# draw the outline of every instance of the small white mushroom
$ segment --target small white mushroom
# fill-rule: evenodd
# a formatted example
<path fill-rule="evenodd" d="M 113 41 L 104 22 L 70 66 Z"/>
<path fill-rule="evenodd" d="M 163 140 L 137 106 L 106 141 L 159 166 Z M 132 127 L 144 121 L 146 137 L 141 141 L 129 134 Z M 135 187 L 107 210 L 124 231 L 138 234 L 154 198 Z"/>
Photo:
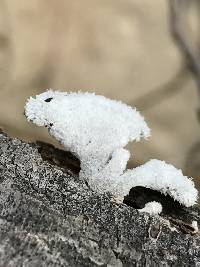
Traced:
<path fill-rule="evenodd" d="M 161 213 L 162 211 L 162 205 L 159 203 L 155 201 L 150 202 L 146 203 L 145 207 L 141 209 L 137 210 L 140 212 L 146 212 L 152 215 L 156 215 Z"/>

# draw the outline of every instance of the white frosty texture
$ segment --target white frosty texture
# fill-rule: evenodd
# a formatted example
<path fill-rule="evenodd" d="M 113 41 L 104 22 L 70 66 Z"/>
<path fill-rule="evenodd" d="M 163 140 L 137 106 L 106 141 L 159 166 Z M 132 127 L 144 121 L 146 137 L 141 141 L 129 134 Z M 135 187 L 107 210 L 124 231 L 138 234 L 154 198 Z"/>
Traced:
<path fill-rule="evenodd" d="M 103 96 L 96 95 L 93 93 L 73 93 L 54 91 L 50 90 L 28 100 L 25 107 L 25 114 L 28 120 L 40 126 L 47 126 L 51 135 L 55 137 L 66 149 L 78 156 L 81 162 L 81 176 L 87 177 L 92 176 L 102 171 L 109 160 L 115 157 L 117 161 L 112 160 L 112 167 L 107 167 L 109 173 L 113 173 L 118 176 L 123 173 L 123 171 L 126 167 L 126 163 L 129 157 L 129 152 L 126 150 L 123 161 L 120 168 L 118 166 L 120 160 L 116 153 L 119 149 L 119 154 L 121 155 L 120 149 L 127 145 L 128 142 L 134 140 L 139 141 L 141 137 L 147 138 L 150 134 L 150 130 L 142 117 L 136 109 L 129 106 L 118 101 L 108 99 Z M 48 102 L 44 101 L 50 98 L 53 98 Z M 120 169 L 118 174 L 117 169 Z M 104 171 L 104 175 L 107 173 Z"/>
<path fill-rule="evenodd" d="M 50 90 L 28 100 L 25 107 L 25 114 L 28 120 L 40 126 L 47 126 L 51 135 L 55 137 L 65 148 L 75 154 L 80 159 L 81 165 L 80 177 L 88 180 L 89 185 L 94 189 L 100 192 L 110 191 L 114 196 L 121 198 L 127 195 L 132 187 L 141 186 L 160 191 L 162 194 L 168 194 L 176 200 L 187 207 L 195 204 L 197 197 L 197 192 L 192 181 L 182 174 L 182 172 L 171 165 L 159 160 L 152 160 L 141 166 L 124 173 L 130 154 L 125 148 L 128 142 L 134 140 L 139 141 L 141 137 L 147 138 L 150 134 L 150 130 L 141 115 L 133 108 L 121 102 L 90 93 L 73 93 L 54 91 Z"/>
<path fill-rule="evenodd" d="M 142 165 L 132 170 L 129 170 L 118 179 L 119 183 L 112 188 L 115 194 L 122 195 L 127 195 L 132 187 L 141 186 L 155 190 L 159 191 L 165 195 L 169 195 L 180 203 L 188 207 L 193 205 L 196 203 L 198 196 L 198 192 L 196 189 L 192 180 L 186 176 L 183 175 L 181 170 L 176 169 L 175 167 L 163 161 L 153 159 Z"/>
<path fill-rule="evenodd" d="M 111 159 L 109 161 L 101 171 L 94 173 L 93 171 L 93 175 L 91 175 L 89 180 L 88 182 L 91 187 L 97 191 L 99 191 L 102 193 L 108 191 L 112 192 L 114 196 L 115 195 L 119 195 L 115 193 L 115 187 L 118 186 L 118 183 L 121 178 L 121 176 L 124 172 L 126 168 L 127 163 L 130 156 L 130 152 L 122 148 L 121 149 L 117 149 L 112 155 Z M 125 195 L 120 195 L 121 199 Z"/>
<path fill-rule="evenodd" d="M 137 210 L 140 212 L 146 212 L 152 215 L 156 215 L 161 213 L 162 211 L 162 206 L 159 202 L 153 201 L 151 202 L 146 203 L 145 207 L 141 209 Z"/>

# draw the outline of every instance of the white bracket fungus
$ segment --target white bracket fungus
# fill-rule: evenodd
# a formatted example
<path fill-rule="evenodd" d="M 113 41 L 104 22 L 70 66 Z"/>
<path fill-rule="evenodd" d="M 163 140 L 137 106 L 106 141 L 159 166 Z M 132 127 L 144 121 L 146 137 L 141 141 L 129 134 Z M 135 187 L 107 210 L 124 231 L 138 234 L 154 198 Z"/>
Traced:
<path fill-rule="evenodd" d="M 144 119 L 137 110 L 119 101 L 112 100 L 92 93 L 69 93 L 49 90 L 28 100 L 25 107 L 25 114 L 28 120 L 39 126 L 44 126 L 48 127 L 49 133 L 53 136 L 63 145 L 65 149 L 72 152 L 80 159 L 81 165 L 80 177 L 86 179 L 91 187 L 96 190 L 102 192 L 109 191 L 116 197 L 122 198 L 126 195 L 132 187 L 141 186 L 157 190 L 164 194 L 168 194 L 176 200 L 187 207 L 195 204 L 198 194 L 193 182 L 174 167 L 162 161 L 156 160 L 152 160 L 141 166 L 124 173 L 130 154 L 124 147 L 131 141 L 135 140 L 139 141 L 142 137 L 147 139 L 150 135 L 150 131 Z M 161 212 L 162 209 L 156 204 L 158 207 L 154 209 L 154 205 L 149 205 L 149 211 L 154 210 Z M 148 204 L 144 210 L 148 212 Z"/>

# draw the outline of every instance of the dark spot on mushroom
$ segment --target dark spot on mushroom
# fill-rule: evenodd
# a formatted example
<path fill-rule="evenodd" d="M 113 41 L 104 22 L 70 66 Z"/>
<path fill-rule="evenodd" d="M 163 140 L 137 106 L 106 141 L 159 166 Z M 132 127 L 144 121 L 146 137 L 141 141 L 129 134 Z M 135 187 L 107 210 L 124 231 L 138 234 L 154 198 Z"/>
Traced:
<path fill-rule="evenodd" d="M 90 139 L 86 145 L 89 146 L 87 145 L 91 144 L 91 141 Z"/>
<path fill-rule="evenodd" d="M 49 102 L 54 98 L 51 97 L 46 99 L 45 98 L 45 102 Z"/>

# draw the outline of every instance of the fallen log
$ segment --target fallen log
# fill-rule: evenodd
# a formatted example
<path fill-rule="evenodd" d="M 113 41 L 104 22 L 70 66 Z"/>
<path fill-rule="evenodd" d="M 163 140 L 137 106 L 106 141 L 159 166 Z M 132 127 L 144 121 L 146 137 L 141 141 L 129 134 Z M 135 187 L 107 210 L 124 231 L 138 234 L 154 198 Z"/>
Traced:
<path fill-rule="evenodd" d="M 87 182 L 78 179 L 79 161 L 67 152 L 60 151 L 52 146 L 43 143 L 29 144 L 15 138 L 13 140 L 1 132 L 0 137 L 0 266 L 4 267 L 11 266 L 121 266 L 200 266 L 200 238 L 197 226 L 200 222 L 200 213 L 198 208 L 186 209 L 181 215 L 173 211 L 173 214 L 161 214 L 161 216 L 151 216 L 146 213 L 141 213 L 136 209 L 125 204 L 117 204 L 112 201 L 112 196 L 108 194 L 99 194 L 88 187 Z"/>

